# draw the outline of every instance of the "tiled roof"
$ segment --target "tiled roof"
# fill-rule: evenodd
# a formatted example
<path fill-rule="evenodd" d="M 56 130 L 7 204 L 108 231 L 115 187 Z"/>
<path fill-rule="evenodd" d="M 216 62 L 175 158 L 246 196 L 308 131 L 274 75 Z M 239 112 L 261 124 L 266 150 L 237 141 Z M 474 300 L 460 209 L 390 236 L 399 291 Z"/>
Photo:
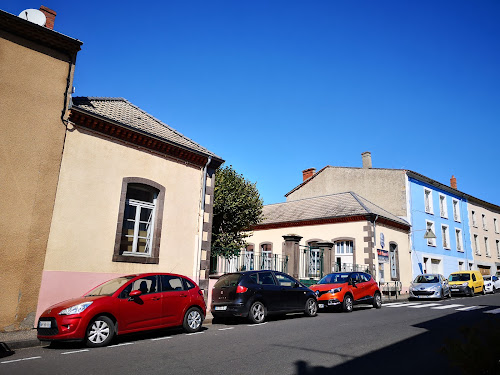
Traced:
<path fill-rule="evenodd" d="M 208 156 L 211 156 L 221 160 L 222 159 L 172 128 L 123 98 L 89 97 L 74 97 L 72 100 L 72 108 L 76 108 L 83 111 L 112 121 L 119 124 L 147 134 L 168 142 Z"/>
<path fill-rule="evenodd" d="M 335 194 L 275 204 L 267 205 L 263 207 L 263 215 L 264 219 L 259 225 L 326 219 L 373 214 L 406 226 L 410 226 L 406 221 L 392 214 L 362 197 L 352 192 Z"/>

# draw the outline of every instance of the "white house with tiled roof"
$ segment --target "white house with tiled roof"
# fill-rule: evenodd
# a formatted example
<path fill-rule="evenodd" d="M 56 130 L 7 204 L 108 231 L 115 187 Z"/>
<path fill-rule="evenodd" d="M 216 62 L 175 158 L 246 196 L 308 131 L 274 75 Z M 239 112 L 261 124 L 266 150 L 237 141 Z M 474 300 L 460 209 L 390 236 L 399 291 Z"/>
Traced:
<path fill-rule="evenodd" d="M 267 257 L 282 256 L 289 256 L 287 272 L 303 280 L 313 276 L 315 272 L 311 272 L 311 267 L 315 268 L 315 248 L 321 248 L 323 252 L 323 273 L 338 270 L 355 270 L 357 265 L 359 270 L 369 270 L 379 282 L 401 282 L 404 290 L 409 286 L 411 275 L 411 261 L 409 255 L 409 223 L 353 192 L 346 192 L 302 199 L 276 204 L 266 205 L 263 209 L 263 221 L 252 229 L 252 235 L 246 241 L 250 244 L 242 256 L 248 258 L 251 251 L 255 258 L 261 260 Z M 293 255 L 286 253 L 286 239 L 293 236 L 303 251 L 300 253 L 312 252 L 308 258 L 300 255 L 300 259 L 292 259 Z M 391 278 L 391 267 L 396 272 L 396 276 Z"/>

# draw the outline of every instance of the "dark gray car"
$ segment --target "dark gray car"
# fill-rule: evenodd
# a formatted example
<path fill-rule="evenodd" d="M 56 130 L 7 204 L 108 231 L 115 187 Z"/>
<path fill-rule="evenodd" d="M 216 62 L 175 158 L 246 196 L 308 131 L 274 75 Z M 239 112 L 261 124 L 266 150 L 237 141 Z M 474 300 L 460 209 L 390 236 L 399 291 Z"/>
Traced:
<path fill-rule="evenodd" d="M 410 286 L 409 291 L 409 299 L 434 298 L 442 299 L 446 297 L 451 297 L 451 294 L 447 279 L 445 279 L 442 275 L 438 274 L 422 274 L 417 276 Z"/>

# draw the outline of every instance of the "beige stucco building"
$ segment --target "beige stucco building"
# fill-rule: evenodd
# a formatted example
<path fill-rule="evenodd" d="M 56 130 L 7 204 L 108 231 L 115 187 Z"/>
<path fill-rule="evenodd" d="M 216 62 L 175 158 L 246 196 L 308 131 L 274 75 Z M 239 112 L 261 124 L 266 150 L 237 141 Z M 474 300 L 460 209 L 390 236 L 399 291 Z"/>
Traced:
<path fill-rule="evenodd" d="M 56 32 L 49 28 L 53 24 L 55 12 L 43 8 L 48 20 L 47 27 L 35 24 L 0 10 L 0 209 L 3 219 L 0 228 L 0 282 L 2 289 L 0 308 L 0 331 L 33 327 L 48 238 L 51 225 L 63 147 L 66 134 L 69 101 L 77 52 L 80 50 L 81 42 Z"/>
<path fill-rule="evenodd" d="M 472 248 L 474 259 L 473 269 L 479 270 L 483 274 L 490 274 L 494 275 L 500 272 L 500 207 L 478 199 L 473 197 L 469 197 L 468 202 L 468 210 L 470 229 L 470 241 Z"/>
<path fill-rule="evenodd" d="M 95 285 L 116 276 L 145 272 L 173 272 L 191 277 L 203 288 L 207 289 L 211 231 L 214 173 L 223 161 L 217 156 L 122 98 L 100 98 L 78 97 L 72 99 L 70 121 L 65 141 L 60 174 L 37 309 L 37 316 L 50 305 L 62 300 L 83 294 Z"/>
<path fill-rule="evenodd" d="M 249 246 L 243 253 L 243 257 L 248 256 L 248 251 L 255 252 L 255 258 L 262 262 L 263 257 L 289 255 L 287 272 L 302 280 L 313 277 L 319 267 L 323 267 L 323 274 L 337 270 L 369 270 L 378 282 L 384 283 L 397 281 L 401 282 L 404 291 L 408 288 L 411 278 L 411 262 L 409 250 L 409 223 L 390 213 L 355 193 L 348 192 L 295 200 L 288 202 L 264 206 L 262 223 L 253 228 L 252 236 L 247 239 Z M 293 259 L 294 255 L 287 252 L 287 240 L 292 237 L 299 243 L 299 259 Z M 315 258 L 313 248 L 320 248 L 324 251 L 321 266 Z"/>

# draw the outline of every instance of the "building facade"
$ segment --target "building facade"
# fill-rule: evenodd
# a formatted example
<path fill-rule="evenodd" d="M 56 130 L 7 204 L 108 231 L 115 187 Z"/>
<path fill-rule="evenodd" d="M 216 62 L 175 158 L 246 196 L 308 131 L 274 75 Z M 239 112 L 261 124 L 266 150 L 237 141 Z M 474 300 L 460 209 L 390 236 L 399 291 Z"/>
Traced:
<path fill-rule="evenodd" d="M 412 276 L 422 272 L 439 272 L 445 275 L 460 269 L 478 269 L 484 273 L 496 273 L 500 266 L 500 239 L 494 228 L 500 227 L 499 218 L 500 207 L 476 198 L 457 189 L 456 179 L 452 177 L 448 186 L 412 171 L 399 169 L 372 168 L 371 153 L 365 151 L 362 155 L 363 168 L 326 166 L 317 172 L 312 168 L 303 171 L 303 182 L 285 195 L 289 202 L 300 199 L 345 191 L 353 191 L 410 223 L 412 227 L 411 237 L 412 265 Z M 429 227 L 436 236 L 435 240 L 424 238 L 424 234 Z"/>
<path fill-rule="evenodd" d="M 208 283 L 214 174 L 223 161 L 217 156 L 122 98 L 99 98 L 79 97 L 72 100 L 69 129 L 65 141 L 60 174 L 38 301 L 37 316 L 45 309 L 56 302 L 83 294 L 97 284 L 117 276 L 146 272 L 172 272 L 192 277 L 202 288 L 207 289 Z"/>
<path fill-rule="evenodd" d="M 474 261 L 473 269 L 478 270 L 483 274 L 495 274 L 500 273 L 500 207 L 478 199 L 469 196 L 468 203 L 468 215 L 470 227 L 470 239 Z"/>
<path fill-rule="evenodd" d="M 1 183 L 0 210 L 4 219 L 0 228 L 0 252 L 2 259 L 0 267 L 0 283 L 4 286 L 0 306 L 0 332 L 33 327 L 47 244 L 51 225 L 65 137 L 67 133 L 68 109 L 76 57 L 83 43 L 52 30 L 55 13 L 44 8 L 48 21 L 45 27 L 0 10 L 0 76 L 2 81 L 0 85 L 0 179 Z"/>
<path fill-rule="evenodd" d="M 368 270 L 379 283 L 400 282 L 405 290 L 410 284 L 411 264 L 409 245 L 409 234 L 410 226 L 405 220 L 401 219 L 354 193 L 349 192 L 304 199 L 264 206 L 263 215 L 264 221 L 253 228 L 252 235 L 247 240 L 249 246 L 243 253 L 243 257 L 259 259 L 288 255 L 288 266 L 287 272 L 302 280 L 318 279 L 319 275 L 335 271 Z M 292 259 L 294 255 L 286 254 L 286 237 L 293 237 L 298 241 L 299 251 L 299 259 Z M 320 249 L 323 255 L 320 263 Z"/>
<path fill-rule="evenodd" d="M 447 277 L 450 273 L 460 270 L 472 269 L 474 262 L 470 241 L 469 222 L 466 197 L 455 189 L 446 186 L 412 172 L 407 172 L 409 193 L 408 198 L 409 215 L 412 225 L 411 246 L 413 270 L 413 276 L 423 273 L 438 273 Z M 424 238 L 424 234 L 430 229 L 436 238 Z"/>

